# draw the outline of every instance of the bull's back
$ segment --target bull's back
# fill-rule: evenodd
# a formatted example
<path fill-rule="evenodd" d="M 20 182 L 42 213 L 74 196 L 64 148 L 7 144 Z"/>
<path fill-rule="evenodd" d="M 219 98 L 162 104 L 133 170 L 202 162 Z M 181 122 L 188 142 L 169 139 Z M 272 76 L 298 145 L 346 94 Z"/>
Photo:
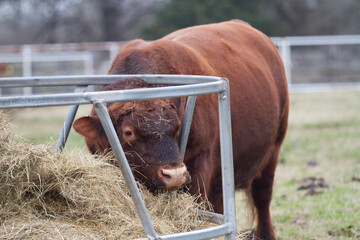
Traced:
<path fill-rule="evenodd" d="M 193 65 L 195 71 L 198 66 L 205 66 L 206 72 L 216 74 L 216 76 L 227 77 L 233 89 L 245 96 L 248 90 L 251 96 L 260 94 L 265 95 L 267 91 L 272 95 L 278 95 L 275 97 L 280 97 L 279 102 L 282 108 L 287 99 L 287 89 L 286 80 L 281 59 L 276 48 L 270 39 L 265 35 L 244 22 L 236 20 L 222 23 L 191 27 L 177 31 L 168 35 L 163 38 L 165 40 L 170 40 L 178 44 L 178 48 L 193 52 L 197 59 L 198 63 Z M 182 63 L 186 65 L 186 61 Z"/>

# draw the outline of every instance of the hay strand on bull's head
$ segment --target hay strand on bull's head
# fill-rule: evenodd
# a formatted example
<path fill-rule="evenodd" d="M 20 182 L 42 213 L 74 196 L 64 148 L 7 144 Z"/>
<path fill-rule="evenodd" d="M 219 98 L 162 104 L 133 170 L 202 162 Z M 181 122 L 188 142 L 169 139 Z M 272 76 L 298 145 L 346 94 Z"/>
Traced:
<path fill-rule="evenodd" d="M 110 156 L 96 158 L 79 150 L 75 150 L 71 153 L 57 154 L 52 154 L 52 146 L 40 145 L 34 145 L 14 134 L 4 115 L 0 113 L 0 224 L 0 238 L 21 239 L 127 239 L 145 237 L 144 232 L 124 180 L 119 169 L 110 163 Z M 188 194 L 174 192 L 161 194 L 155 196 L 140 185 L 140 189 L 154 224 L 156 231 L 160 234 L 167 234 L 192 230 L 204 227 L 208 223 L 198 219 L 196 208 L 203 208 Z"/>

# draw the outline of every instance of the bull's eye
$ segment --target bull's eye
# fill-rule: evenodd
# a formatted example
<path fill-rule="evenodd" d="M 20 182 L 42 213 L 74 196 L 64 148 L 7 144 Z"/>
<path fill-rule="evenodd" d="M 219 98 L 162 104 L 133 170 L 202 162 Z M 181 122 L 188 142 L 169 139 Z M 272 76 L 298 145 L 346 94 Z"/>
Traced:
<path fill-rule="evenodd" d="M 130 126 L 124 126 L 122 129 L 122 135 L 124 139 L 125 140 L 129 142 L 133 142 L 137 139 L 135 139 L 136 131 L 134 127 Z"/>

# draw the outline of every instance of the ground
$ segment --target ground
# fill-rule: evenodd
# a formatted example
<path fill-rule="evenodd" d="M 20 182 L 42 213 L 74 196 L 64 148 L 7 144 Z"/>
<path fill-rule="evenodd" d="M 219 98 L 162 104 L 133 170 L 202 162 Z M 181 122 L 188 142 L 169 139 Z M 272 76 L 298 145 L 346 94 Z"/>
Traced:
<path fill-rule="evenodd" d="M 337 91 L 329 93 L 317 93 L 291 94 L 289 129 L 280 156 L 279 164 L 276 173 L 273 201 L 271 207 L 273 221 L 277 235 L 281 239 L 360 239 L 360 144 L 360 92 L 352 92 Z M 238 214 L 239 220 L 242 215 Z"/>
<path fill-rule="evenodd" d="M 290 109 L 289 129 L 281 153 L 276 175 L 273 200 L 271 205 L 272 217 L 278 239 L 360 239 L 360 91 L 334 91 L 333 92 L 292 94 L 290 98 L 291 102 Z M 66 112 L 67 107 L 55 107 L 46 109 L 42 108 L 10 111 L 17 129 L 26 138 L 38 143 L 55 141 L 60 131 Z M 245 217 L 243 196 L 241 192 L 236 192 L 238 229 L 246 229 L 247 222 Z M 70 150 L 75 147 L 84 147 L 84 142 L 81 137 L 72 131 L 66 149 Z M 81 106 L 79 116 L 89 114 L 90 106 Z"/>

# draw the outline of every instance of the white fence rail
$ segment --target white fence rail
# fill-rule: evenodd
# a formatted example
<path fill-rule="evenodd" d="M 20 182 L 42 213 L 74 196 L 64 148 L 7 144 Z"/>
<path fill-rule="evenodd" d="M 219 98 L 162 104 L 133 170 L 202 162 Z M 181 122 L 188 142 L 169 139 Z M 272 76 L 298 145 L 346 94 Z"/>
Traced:
<path fill-rule="evenodd" d="M 338 36 L 316 36 L 294 37 L 272 37 L 274 43 L 278 48 L 283 61 L 290 91 L 294 92 L 313 91 L 328 91 L 334 88 L 353 88 L 360 89 L 360 35 L 342 35 Z M 4 46 L 0 47 L 0 77 L 17 77 L 22 76 L 26 77 L 46 75 L 65 75 L 67 71 L 71 75 L 82 74 L 86 75 L 97 74 L 106 74 L 107 70 L 124 42 L 108 42 L 104 43 L 55 44 L 37 45 L 11 46 Z M 54 67 L 38 67 L 42 64 L 44 65 L 50 63 L 57 64 L 60 66 L 65 63 L 67 67 L 60 71 Z M 32 93 L 31 88 L 26 88 L 22 94 L 28 95 Z M 6 69 L 13 69 L 15 68 L 19 71 L 6 71 Z M 5 65 L 3 72 L 1 72 L 1 64 Z M 45 68 L 48 71 L 41 70 Z"/>
<path fill-rule="evenodd" d="M 341 35 L 337 36 L 314 36 L 292 37 L 272 38 L 273 42 L 277 46 L 282 57 L 287 78 L 290 91 L 294 92 L 313 91 L 327 91 L 336 88 L 353 88 L 360 89 L 360 35 Z M 309 77 L 303 77 L 307 75 Z"/>
<path fill-rule="evenodd" d="M 39 53 L 32 53 L 31 47 L 25 44 L 22 48 L 21 53 L 14 53 L 0 54 L 0 63 L 12 64 L 17 63 L 21 64 L 22 72 L 22 77 L 29 77 L 33 76 L 33 67 L 34 63 L 64 62 L 72 62 L 77 61 L 82 63 L 83 72 L 82 73 L 86 75 L 90 75 L 94 74 L 93 60 L 93 56 L 90 51 L 68 52 L 59 52 L 53 53 L 49 52 Z M 23 89 L 23 95 L 32 95 L 32 88 L 28 87 Z"/>
<path fill-rule="evenodd" d="M 123 42 L 109 42 L 105 43 L 91 43 L 57 44 L 34 45 L 14 46 L 0 46 L 0 77 L 20 77 L 63 75 L 82 75 L 105 74 L 113 59 L 119 50 Z M 24 88 L 22 92 L 18 89 L 3 89 L 3 95 L 28 95 L 42 93 L 44 92 L 33 87 Z M 63 88 L 59 89 L 47 89 L 49 92 L 68 91 Z"/>

